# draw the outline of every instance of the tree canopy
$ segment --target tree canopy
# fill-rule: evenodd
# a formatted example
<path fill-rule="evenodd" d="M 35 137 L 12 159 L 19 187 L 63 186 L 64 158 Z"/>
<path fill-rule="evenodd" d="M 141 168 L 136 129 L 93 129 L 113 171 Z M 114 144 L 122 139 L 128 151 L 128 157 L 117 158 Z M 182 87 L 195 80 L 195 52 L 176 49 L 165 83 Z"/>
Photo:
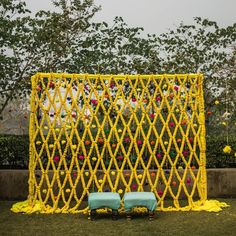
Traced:
<path fill-rule="evenodd" d="M 178 27 L 160 35 L 152 35 L 140 36 L 144 29 L 140 27 L 129 27 L 121 17 L 115 17 L 112 27 L 105 22 L 94 22 L 93 17 L 100 8 L 94 4 L 93 0 L 56 0 L 52 1 L 56 9 L 52 11 L 39 11 L 33 16 L 28 9 L 25 2 L 17 0 L 3 0 L 0 4 L 0 85 L 0 116 L 11 100 L 17 97 L 24 97 L 30 90 L 30 76 L 36 72 L 54 72 L 89 73 L 100 73 L 104 74 L 113 73 L 135 74 L 150 73 L 203 73 L 205 77 L 205 89 L 206 111 L 215 110 L 219 118 L 212 119 L 208 116 L 207 121 L 211 123 L 219 123 L 224 112 L 226 102 L 231 112 L 231 118 L 235 117 L 236 59 L 236 23 L 227 27 L 219 27 L 216 22 L 198 17 L 194 18 L 194 24 L 188 25 L 181 23 Z M 218 108 L 212 108 L 216 100 L 220 102 Z M 228 87 L 226 100 L 226 81 Z"/>

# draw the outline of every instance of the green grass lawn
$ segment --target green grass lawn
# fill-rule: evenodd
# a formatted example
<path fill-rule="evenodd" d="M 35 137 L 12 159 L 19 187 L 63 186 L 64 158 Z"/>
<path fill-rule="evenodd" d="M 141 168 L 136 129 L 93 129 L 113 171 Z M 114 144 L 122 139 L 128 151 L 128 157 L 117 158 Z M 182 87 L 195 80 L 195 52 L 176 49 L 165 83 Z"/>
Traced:
<path fill-rule="evenodd" d="M 10 208 L 14 202 L 6 201 L 0 201 L 0 235 L 33 235 L 84 235 L 82 236 L 89 235 L 140 235 L 168 235 L 179 236 L 189 235 L 213 236 L 217 235 L 224 236 L 236 235 L 236 199 L 218 199 L 231 205 L 230 208 L 226 208 L 222 211 L 218 213 L 200 212 L 160 212 L 156 214 L 154 221 L 149 221 L 147 216 L 135 216 L 132 221 L 127 221 L 125 217 L 121 217 L 116 221 L 112 221 L 111 217 L 107 215 L 98 217 L 96 221 L 90 221 L 86 215 L 58 214 L 51 215 L 37 214 L 26 215 L 11 213 Z"/>

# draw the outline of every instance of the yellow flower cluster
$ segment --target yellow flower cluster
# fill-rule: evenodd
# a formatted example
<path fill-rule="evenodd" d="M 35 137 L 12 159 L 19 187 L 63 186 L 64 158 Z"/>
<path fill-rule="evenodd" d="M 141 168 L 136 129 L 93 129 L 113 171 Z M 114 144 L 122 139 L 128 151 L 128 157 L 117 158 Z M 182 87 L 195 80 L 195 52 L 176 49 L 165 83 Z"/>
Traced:
<path fill-rule="evenodd" d="M 226 145 L 223 150 L 224 153 L 230 154 L 232 150 L 231 146 L 227 145 Z"/>

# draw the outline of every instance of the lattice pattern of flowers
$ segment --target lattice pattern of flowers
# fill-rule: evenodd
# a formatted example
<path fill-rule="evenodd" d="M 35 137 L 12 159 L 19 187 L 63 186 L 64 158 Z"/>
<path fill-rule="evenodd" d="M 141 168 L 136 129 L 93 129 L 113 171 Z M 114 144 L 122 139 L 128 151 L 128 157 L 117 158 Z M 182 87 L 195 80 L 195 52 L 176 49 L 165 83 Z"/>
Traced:
<path fill-rule="evenodd" d="M 45 210 L 47 204 L 52 201 L 52 211 L 66 211 L 70 209 L 83 209 L 81 203 L 91 191 L 118 191 L 122 193 L 129 191 L 153 191 L 156 195 L 159 205 L 163 210 L 167 207 L 165 199 L 172 199 L 174 209 L 180 209 L 179 200 L 183 197 L 187 197 L 189 206 L 195 198 L 205 201 L 206 197 L 205 143 L 204 105 L 202 87 L 202 75 L 198 74 L 178 75 L 90 75 L 68 74 L 44 74 L 40 73 L 32 77 L 30 145 L 30 195 L 32 201 L 40 200 Z M 59 201 L 63 201 L 63 208 L 58 207 Z"/>

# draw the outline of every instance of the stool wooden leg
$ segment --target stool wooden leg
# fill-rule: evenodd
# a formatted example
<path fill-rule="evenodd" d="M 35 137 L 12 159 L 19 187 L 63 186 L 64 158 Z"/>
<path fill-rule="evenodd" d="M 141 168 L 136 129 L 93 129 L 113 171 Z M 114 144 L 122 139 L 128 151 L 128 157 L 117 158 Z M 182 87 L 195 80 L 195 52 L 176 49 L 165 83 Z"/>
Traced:
<path fill-rule="evenodd" d="M 149 219 L 151 222 L 154 218 L 154 211 L 149 211 Z"/>
<path fill-rule="evenodd" d="M 117 220 L 118 218 L 118 210 L 112 210 L 112 218 L 113 220 Z"/>
<path fill-rule="evenodd" d="M 92 209 L 94 210 L 91 210 L 90 215 L 90 219 L 91 221 L 95 220 L 96 216 L 96 209 Z"/>
<path fill-rule="evenodd" d="M 127 220 L 130 221 L 132 220 L 131 212 L 128 212 L 126 216 Z"/>

